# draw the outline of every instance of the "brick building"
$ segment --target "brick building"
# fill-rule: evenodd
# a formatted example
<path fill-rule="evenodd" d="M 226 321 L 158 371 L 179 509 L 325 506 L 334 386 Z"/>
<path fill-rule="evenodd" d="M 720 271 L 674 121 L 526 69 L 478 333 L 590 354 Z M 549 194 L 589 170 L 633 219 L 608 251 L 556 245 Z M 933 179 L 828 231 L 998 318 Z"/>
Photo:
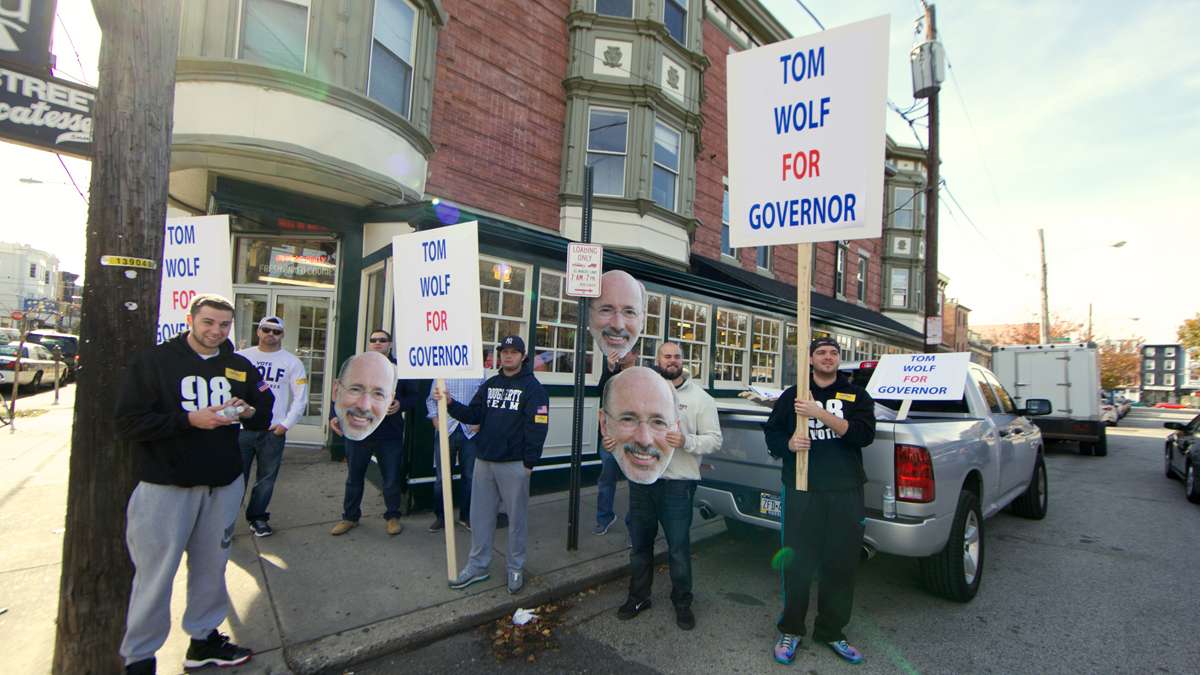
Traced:
<path fill-rule="evenodd" d="M 479 222 L 484 346 L 511 332 L 524 334 L 552 396 L 564 394 L 571 380 L 575 301 L 561 292 L 567 242 L 579 238 L 584 166 L 595 171 L 593 241 L 606 245 L 605 267 L 626 269 L 647 284 L 647 328 L 641 347 L 647 359 L 662 338 L 681 342 L 690 370 L 718 396 L 730 396 L 751 383 L 781 387 L 794 381 L 796 246 L 732 250 L 728 245 L 725 54 L 791 37 L 787 30 L 755 0 L 362 0 L 190 0 L 183 6 L 170 189 L 173 215 L 205 213 L 231 214 L 237 342 L 252 342 L 254 322 L 272 312 L 290 322 L 285 347 L 301 355 L 310 371 L 311 401 L 296 438 L 321 442 L 335 364 L 362 347 L 371 328 L 394 325 L 390 241 L 395 234 L 473 219 Z M 889 140 L 879 180 L 885 181 L 884 234 L 880 239 L 822 243 L 813 248 L 813 332 L 835 336 L 849 359 L 921 349 L 924 154 Z M 593 354 L 587 380 L 594 383 L 599 361 Z"/>

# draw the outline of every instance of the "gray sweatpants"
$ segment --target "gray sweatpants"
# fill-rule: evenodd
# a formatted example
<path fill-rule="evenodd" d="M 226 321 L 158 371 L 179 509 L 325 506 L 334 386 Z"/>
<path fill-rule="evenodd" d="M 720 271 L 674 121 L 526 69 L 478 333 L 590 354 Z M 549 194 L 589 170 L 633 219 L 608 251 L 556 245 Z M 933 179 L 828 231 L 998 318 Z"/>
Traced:
<path fill-rule="evenodd" d="M 507 572 L 522 572 L 525 563 L 527 535 L 527 515 L 529 495 L 529 474 L 521 461 L 495 462 L 477 459 L 475 463 L 471 497 L 470 520 L 472 535 L 472 544 L 467 568 L 474 572 L 486 571 L 490 566 L 497 515 L 502 502 L 508 517 L 508 543 Z"/>
<path fill-rule="evenodd" d="M 126 540 L 135 571 L 127 615 L 126 631 L 119 651 L 127 665 L 153 656 L 166 640 L 170 630 L 170 603 L 173 583 L 184 551 L 188 554 L 187 602 L 182 627 L 192 638 L 202 639 L 223 622 L 230 610 L 225 581 L 225 570 L 230 554 L 233 534 L 244 489 L 243 481 L 235 480 L 224 487 L 181 487 L 139 482 L 128 502 Z"/>

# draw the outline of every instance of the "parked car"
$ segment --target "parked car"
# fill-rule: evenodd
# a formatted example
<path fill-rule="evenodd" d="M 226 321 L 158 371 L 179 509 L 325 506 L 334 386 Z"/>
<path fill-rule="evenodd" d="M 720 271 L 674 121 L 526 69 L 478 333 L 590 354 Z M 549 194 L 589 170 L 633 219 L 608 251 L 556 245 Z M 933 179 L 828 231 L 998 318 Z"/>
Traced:
<path fill-rule="evenodd" d="M 1164 423 L 1164 427 L 1175 431 L 1167 437 L 1165 444 L 1165 474 L 1167 478 L 1172 479 L 1178 476 L 1184 480 L 1186 498 L 1193 503 L 1200 503 L 1200 415 L 1196 415 L 1189 423 L 1171 422 Z"/>
<path fill-rule="evenodd" d="M 19 329 L 10 327 L 0 327 L 0 344 L 6 344 L 10 342 L 19 342 L 20 340 L 21 333 Z"/>
<path fill-rule="evenodd" d="M 65 382 L 68 370 L 66 364 L 54 361 L 52 356 L 46 348 L 39 344 L 27 343 L 22 347 L 19 343 L 10 343 L 6 345 L 0 345 L 0 384 L 11 385 L 15 379 L 17 355 L 20 349 L 20 358 L 19 386 L 31 386 L 35 389 L 42 385 L 54 384 L 56 377 L 60 383 Z"/>
<path fill-rule="evenodd" d="M 1132 406 L 1132 402 L 1127 398 L 1120 396 L 1115 399 L 1115 404 L 1117 411 L 1118 419 L 1123 419 L 1129 412 Z"/>
<path fill-rule="evenodd" d="M 914 401 L 907 421 L 894 421 L 900 400 L 878 400 L 875 440 L 861 451 L 867 479 L 864 489 L 866 517 L 864 544 L 867 554 L 877 551 L 919 559 L 923 581 L 930 591 L 961 603 L 972 599 L 980 586 L 985 558 L 985 519 L 1008 507 L 1019 516 L 1042 519 L 1049 508 L 1042 432 L 1027 418 L 1049 413 L 1051 404 L 1046 399 L 1028 398 L 1025 408 L 1018 408 L 992 372 L 972 363 L 968 371 L 963 398 L 957 401 Z M 770 410 L 722 399 L 718 405 L 724 441 L 720 451 L 704 457 L 695 501 L 703 518 L 724 517 L 731 532 L 749 527 L 780 528 L 780 462 L 768 454 L 762 427 Z M 865 367 L 849 371 L 855 383 L 865 386 L 873 369 Z M 885 490 L 891 487 L 895 496 L 895 517 L 885 513 Z"/>
<path fill-rule="evenodd" d="M 28 332 L 26 337 L 27 341 L 40 344 L 48 350 L 53 350 L 54 346 L 60 347 L 62 358 L 68 367 L 68 376 L 73 378 L 79 366 L 79 337 L 76 335 L 64 333 L 48 329 L 39 329 Z"/>
<path fill-rule="evenodd" d="M 1101 421 L 1107 426 L 1117 426 L 1119 421 L 1119 415 L 1116 406 L 1102 401 L 1100 404 L 1100 411 Z"/>

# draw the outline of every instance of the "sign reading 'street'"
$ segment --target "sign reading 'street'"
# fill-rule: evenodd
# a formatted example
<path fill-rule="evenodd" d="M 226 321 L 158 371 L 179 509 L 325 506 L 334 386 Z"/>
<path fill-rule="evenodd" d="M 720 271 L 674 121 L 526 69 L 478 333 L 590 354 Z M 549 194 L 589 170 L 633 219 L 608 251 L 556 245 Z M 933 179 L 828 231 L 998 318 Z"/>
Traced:
<path fill-rule="evenodd" d="M 879 237 L 881 232 L 889 17 L 883 16 L 804 37 L 730 54 L 727 58 L 728 137 L 730 212 L 730 246 L 740 247 Z"/>
<path fill-rule="evenodd" d="M 480 314 L 478 239 L 478 223 L 474 221 L 393 237 L 395 320 L 394 342 L 398 378 L 403 379 L 480 377 L 484 374 Z"/>
<path fill-rule="evenodd" d="M 164 240 L 157 342 L 162 343 L 188 329 L 186 319 L 192 301 L 196 295 L 214 293 L 232 299 L 232 279 L 228 215 L 173 218 L 166 220 Z M 141 259 L 104 256 L 110 259 L 105 264 L 126 267 L 142 267 Z"/>

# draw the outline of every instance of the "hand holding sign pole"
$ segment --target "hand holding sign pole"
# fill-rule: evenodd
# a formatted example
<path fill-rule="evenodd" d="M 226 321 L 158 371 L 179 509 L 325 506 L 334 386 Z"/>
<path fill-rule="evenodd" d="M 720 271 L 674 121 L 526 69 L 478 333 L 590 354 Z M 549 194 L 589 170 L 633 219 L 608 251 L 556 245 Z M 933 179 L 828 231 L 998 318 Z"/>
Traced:
<path fill-rule="evenodd" d="M 443 509 L 448 518 L 453 514 L 451 471 L 444 378 L 479 378 L 484 374 L 478 278 L 478 224 L 470 222 L 393 237 L 395 318 L 395 340 L 398 379 L 436 379 L 435 388 L 443 394 L 438 399 L 439 473 L 443 487 Z M 458 574 L 453 526 L 445 529 L 448 579 L 452 581 Z"/>
<path fill-rule="evenodd" d="M 879 237 L 881 232 L 889 17 L 884 16 L 806 36 L 727 55 L 728 149 L 731 247 L 801 244 L 797 247 L 797 399 L 809 399 L 808 355 L 812 242 Z M 808 452 L 797 452 L 796 489 L 807 490 Z M 807 438 L 807 419 L 799 418 L 794 438 Z"/>

